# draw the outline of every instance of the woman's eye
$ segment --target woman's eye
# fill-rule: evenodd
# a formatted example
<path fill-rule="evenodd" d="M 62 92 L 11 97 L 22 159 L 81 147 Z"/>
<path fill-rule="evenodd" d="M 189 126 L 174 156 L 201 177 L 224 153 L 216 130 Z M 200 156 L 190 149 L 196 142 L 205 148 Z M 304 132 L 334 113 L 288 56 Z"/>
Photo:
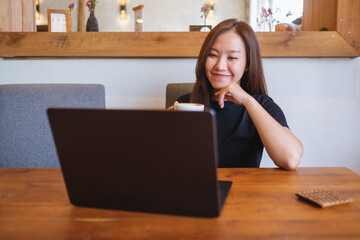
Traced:
<path fill-rule="evenodd" d="M 209 56 L 210 57 L 217 57 L 217 55 L 215 54 L 210 53 Z"/>
<path fill-rule="evenodd" d="M 230 57 L 227 59 L 232 60 L 237 60 L 239 58 L 235 57 Z"/>

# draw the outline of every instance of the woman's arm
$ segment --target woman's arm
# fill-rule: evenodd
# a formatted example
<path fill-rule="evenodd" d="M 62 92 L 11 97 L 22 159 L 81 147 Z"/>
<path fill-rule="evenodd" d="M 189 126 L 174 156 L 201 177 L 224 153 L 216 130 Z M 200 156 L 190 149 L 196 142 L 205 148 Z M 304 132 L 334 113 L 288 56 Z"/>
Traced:
<path fill-rule="evenodd" d="M 293 133 L 287 128 L 280 125 L 253 97 L 248 94 L 236 83 L 232 83 L 223 89 L 215 94 L 218 98 L 220 107 L 224 107 L 224 100 L 228 100 L 240 105 L 244 105 L 250 116 L 268 153 L 270 157 L 277 166 L 290 170 L 296 169 L 300 162 L 303 152 L 303 145 Z"/>
<path fill-rule="evenodd" d="M 287 169 L 292 170 L 296 168 L 299 164 L 303 153 L 303 148 L 302 144 L 292 132 L 286 127 L 281 126 L 253 97 L 249 96 L 248 100 L 245 100 L 244 105 L 248 112 L 251 118 L 270 157 L 274 162 L 278 166 Z"/>

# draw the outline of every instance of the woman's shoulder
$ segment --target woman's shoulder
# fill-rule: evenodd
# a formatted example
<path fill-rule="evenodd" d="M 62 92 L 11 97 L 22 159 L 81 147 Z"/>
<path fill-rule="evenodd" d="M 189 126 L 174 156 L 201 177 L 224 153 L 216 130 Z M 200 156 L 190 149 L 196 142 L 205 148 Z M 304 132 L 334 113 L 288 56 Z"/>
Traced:
<path fill-rule="evenodd" d="M 176 101 L 178 101 L 180 103 L 189 103 L 190 101 L 190 93 L 186 93 L 188 94 L 185 94 L 176 99 Z"/>
<path fill-rule="evenodd" d="M 276 105 L 276 104 L 273 99 L 269 96 L 265 94 L 252 94 L 251 96 L 257 100 L 263 107 L 269 105 L 274 105 L 272 104 Z"/>
<path fill-rule="evenodd" d="M 253 94 L 252 97 L 254 97 L 262 106 L 267 112 L 283 126 L 288 127 L 285 116 L 282 110 L 279 105 L 274 102 L 272 98 L 267 95 L 263 94 Z"/>
<path fill-rule="evenodd" d="M 269 101 L 273 101 L 273 99 L 267 95 L 265 94 L 251 94 L 252 97 L 256 99 L 259 103 L 261 103 Z"/>

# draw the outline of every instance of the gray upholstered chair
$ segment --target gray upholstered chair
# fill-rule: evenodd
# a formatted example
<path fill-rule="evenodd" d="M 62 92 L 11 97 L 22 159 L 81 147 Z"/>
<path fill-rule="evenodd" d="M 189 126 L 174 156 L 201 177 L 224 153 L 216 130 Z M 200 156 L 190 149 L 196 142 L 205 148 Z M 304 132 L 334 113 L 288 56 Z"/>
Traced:
<path fill-rule="evenodd" d="M 59 167 L 57 155 L 46 113 L 47 108 L 52 107 L 100 108 L 105 108 L 105 90 L 103 85 L 97 84 L 10 84 L 8 85 L 0 85 L 0 167 Z"/>
<path fill-rule="evenodd" d="M 165 105 L 166 109 L 174 104 L 175 100 L 181 96 L 188 93 L 191 93 L 194 83 L 171 83 L 167 85 L 166 90 L 166 100 Z"/>

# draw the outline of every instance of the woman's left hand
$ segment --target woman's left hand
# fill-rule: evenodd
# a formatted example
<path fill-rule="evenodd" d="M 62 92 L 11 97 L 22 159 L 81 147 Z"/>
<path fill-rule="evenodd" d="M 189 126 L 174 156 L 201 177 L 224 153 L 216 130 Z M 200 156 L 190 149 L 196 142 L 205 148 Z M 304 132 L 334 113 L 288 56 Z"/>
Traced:
<path fill-rule="evenodd" d="M 249 98 L 250 95 L 242 89 L 240 85 L 238 83 L 232 82 L 224 88 L 214 94 L 218 97 L 218 101 L 221 108 L 225 107 L 224 106 L 224 102 L 225 100 L 234 102 L 235 103 L 239 105 L 244 105 L 245 101 Z"/>
<path fill-rule="evenodd" d="M 172 107 L 171 105 L 170 107 L 165 110 L 167 111 L 174 111 L 175 110 L 174 105 L 178 103 L 178 101 L 175 101 Z"/>

